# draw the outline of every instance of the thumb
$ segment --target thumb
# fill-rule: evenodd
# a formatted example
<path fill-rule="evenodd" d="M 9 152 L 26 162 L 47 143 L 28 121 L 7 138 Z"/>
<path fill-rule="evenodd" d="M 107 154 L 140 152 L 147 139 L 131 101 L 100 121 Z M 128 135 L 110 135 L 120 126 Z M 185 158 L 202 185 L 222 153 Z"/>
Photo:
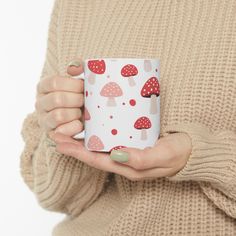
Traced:
<path fill-rule="evenodd" d="M 112 152 L 110 154 L 110 158 L 113 160 L 129 166 L 136 169 L 141 169 L 145 168 L 145 164 L 144 161 L 145 155 L 144 155 L 146 151 L 142 150 L 144 149 L 133 148 L 129 147 L 130 148 L 123 148 L 116 150 L 112 150 Z"/>
<path fill-rule="evenodd" d="M 70 61 L 67 66 L 67 74 L 73 76 L 77 76 L 81 74 L 82 72 L 83 74 L 84 69 L 83 71 L 83 66 L 82 59 L 75 59 L 71 61 Z"/>

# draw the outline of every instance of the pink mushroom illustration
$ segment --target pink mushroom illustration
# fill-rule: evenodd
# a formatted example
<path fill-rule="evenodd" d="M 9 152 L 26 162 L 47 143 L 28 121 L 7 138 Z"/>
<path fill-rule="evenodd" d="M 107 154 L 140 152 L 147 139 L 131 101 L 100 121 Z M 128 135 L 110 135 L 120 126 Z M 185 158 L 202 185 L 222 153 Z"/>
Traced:
<path fill-rule="evenodd" d="M 90 120 L 91 118 L 90 114 L 87 108 L 85 106 L 84 109 L 84 120 Z"/>
<path fill-rule="evenodd" d="M 141 91 L 141 95 L 142 97 L 151 98 L 150 113 L 151 114 L 156 114 L 157 112 L 157 97 L 159 96 L 160 92 L 160 88 L 158 80 L 156 77 L 151 77 L 151 78 L 147 80 L 143 87 Z"/>
<path fill-rule="evenodd" d="M 115 82 L 108 82 L 110 83 L 105 84 L 100 92 L 100 95 L 108 98 L 107 102 L 107 106 L 116 106 L 116 105 L 115 97 L 118 97 L 123 95 L 123 93 L 121 87 Z"/>
<path fill-rule="evenodd" d="M 127 77 L 128 79 L 129 85 L 131 86 L 135 86 L 136 84 L 134 80 L 133 76 L 136 76 L 138 74 L 138 70 L 136 66 L 131 64 L 128 64 L 124 66 L 121 70 L 121 74 L 123 77 Z"/>
<path fill-rule="evenodd" d="M 104 145 L 100 138 L 98 136 L 94 135 L 93 135 L 89 138 L 88 143 L 87 145 L 90 150 L 98 151 L 104 149 Z"/>
<path fill-rule="evenodd" d="M 91 72 L 88 77 L 88 81 L 90 84 L 94 84 L 95 82 L 96 73 L 97 74 L 104 74 L 106 70 L 106 65 L 104 60 L 89 60 L 88 63 L 88 67 Z"/>
<path fill-rule="evenodd" d="M 147 132 L 146 130 L 150 128 L 151 128 L 151 122 L 149 118 L 145 116 L 141 116 L 143 117 L 138 118 L 135 123 L 134 126 L 134 128 L 142 130 L 141 131 L 141 140 L 146 140 L 147 138 Z"/>
<path fill-rule="evenodd" d="M 150 60 L 144 60 L 144 71 L 146 72 L 150 72 L 152 69 L 152 65 Z"/>
<path fill-rule="evenodd" d="M 114 146 L 116 147 L 111 148 L 109 152 L 111 152 L 113 150 L 117 150 L 122 148 L 126 148 L 126 146 L 120 145 L 118 146 Z"/>

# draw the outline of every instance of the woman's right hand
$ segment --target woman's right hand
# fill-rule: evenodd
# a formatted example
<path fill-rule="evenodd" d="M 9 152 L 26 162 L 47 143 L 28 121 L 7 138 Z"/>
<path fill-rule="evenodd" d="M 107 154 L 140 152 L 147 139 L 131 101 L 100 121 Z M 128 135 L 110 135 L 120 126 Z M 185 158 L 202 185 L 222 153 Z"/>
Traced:
<path fill-rule="evenodd" d="M 83 130 L 83 121 L 82 108 L 84 104 L 84 98 L 83 94 L 84 90 L 84 83 L 82 79 L 76 79 L 68 77 L 56 76 L 45 78 L 41 79 L 37 86 L 37 93 L 35 105 L 35 108 L 38 114 L 38 123 L 44 130 L 49 131 L 54 130 L 69 136 L 73 136 Z M 70 71 L 69 67 L 71 67 L 72 72 L 76 71 L 77 75 L 83 74 L 83 69 L 82 65 L 79 66 L 69 66 L 67 71 Z"/>

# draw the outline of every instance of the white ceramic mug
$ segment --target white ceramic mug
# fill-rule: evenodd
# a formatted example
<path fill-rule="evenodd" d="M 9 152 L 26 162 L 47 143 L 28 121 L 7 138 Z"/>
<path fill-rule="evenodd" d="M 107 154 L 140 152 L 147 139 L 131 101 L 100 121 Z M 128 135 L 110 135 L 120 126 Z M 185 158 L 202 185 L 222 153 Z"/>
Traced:
<path fill-rule="evenodd" d="M 142 149 L 149 146 L 153 146 L 159 137 L 160 129 L 160 98 L 159 71 L 160 63 L 158 59 L 122 58 L 95 58 L 83 60 L 84 74 L 73 78 L 84 78 L 84 131 L 74 136 L 75 139 L 84 139 L 86 148 L 91 151 L 109 152 L 113 149 L 118 149 L 124 147 L 134 147 Z"/>

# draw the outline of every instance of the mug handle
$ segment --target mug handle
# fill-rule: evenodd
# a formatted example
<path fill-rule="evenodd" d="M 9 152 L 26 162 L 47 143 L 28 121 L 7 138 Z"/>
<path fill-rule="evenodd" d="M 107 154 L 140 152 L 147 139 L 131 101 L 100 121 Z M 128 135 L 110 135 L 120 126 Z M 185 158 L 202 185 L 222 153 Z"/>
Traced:
<path fill-rule="evenodd" d="M 73 136 L 74 139 L 85 139 L 85 132 L 84 128 L 81 132 Z M 83 79 L 84 81 L 85 77 L 84 72 L 82 74 L 75 76 L 71 76 L 71 78 L 78 79 Z"/>

